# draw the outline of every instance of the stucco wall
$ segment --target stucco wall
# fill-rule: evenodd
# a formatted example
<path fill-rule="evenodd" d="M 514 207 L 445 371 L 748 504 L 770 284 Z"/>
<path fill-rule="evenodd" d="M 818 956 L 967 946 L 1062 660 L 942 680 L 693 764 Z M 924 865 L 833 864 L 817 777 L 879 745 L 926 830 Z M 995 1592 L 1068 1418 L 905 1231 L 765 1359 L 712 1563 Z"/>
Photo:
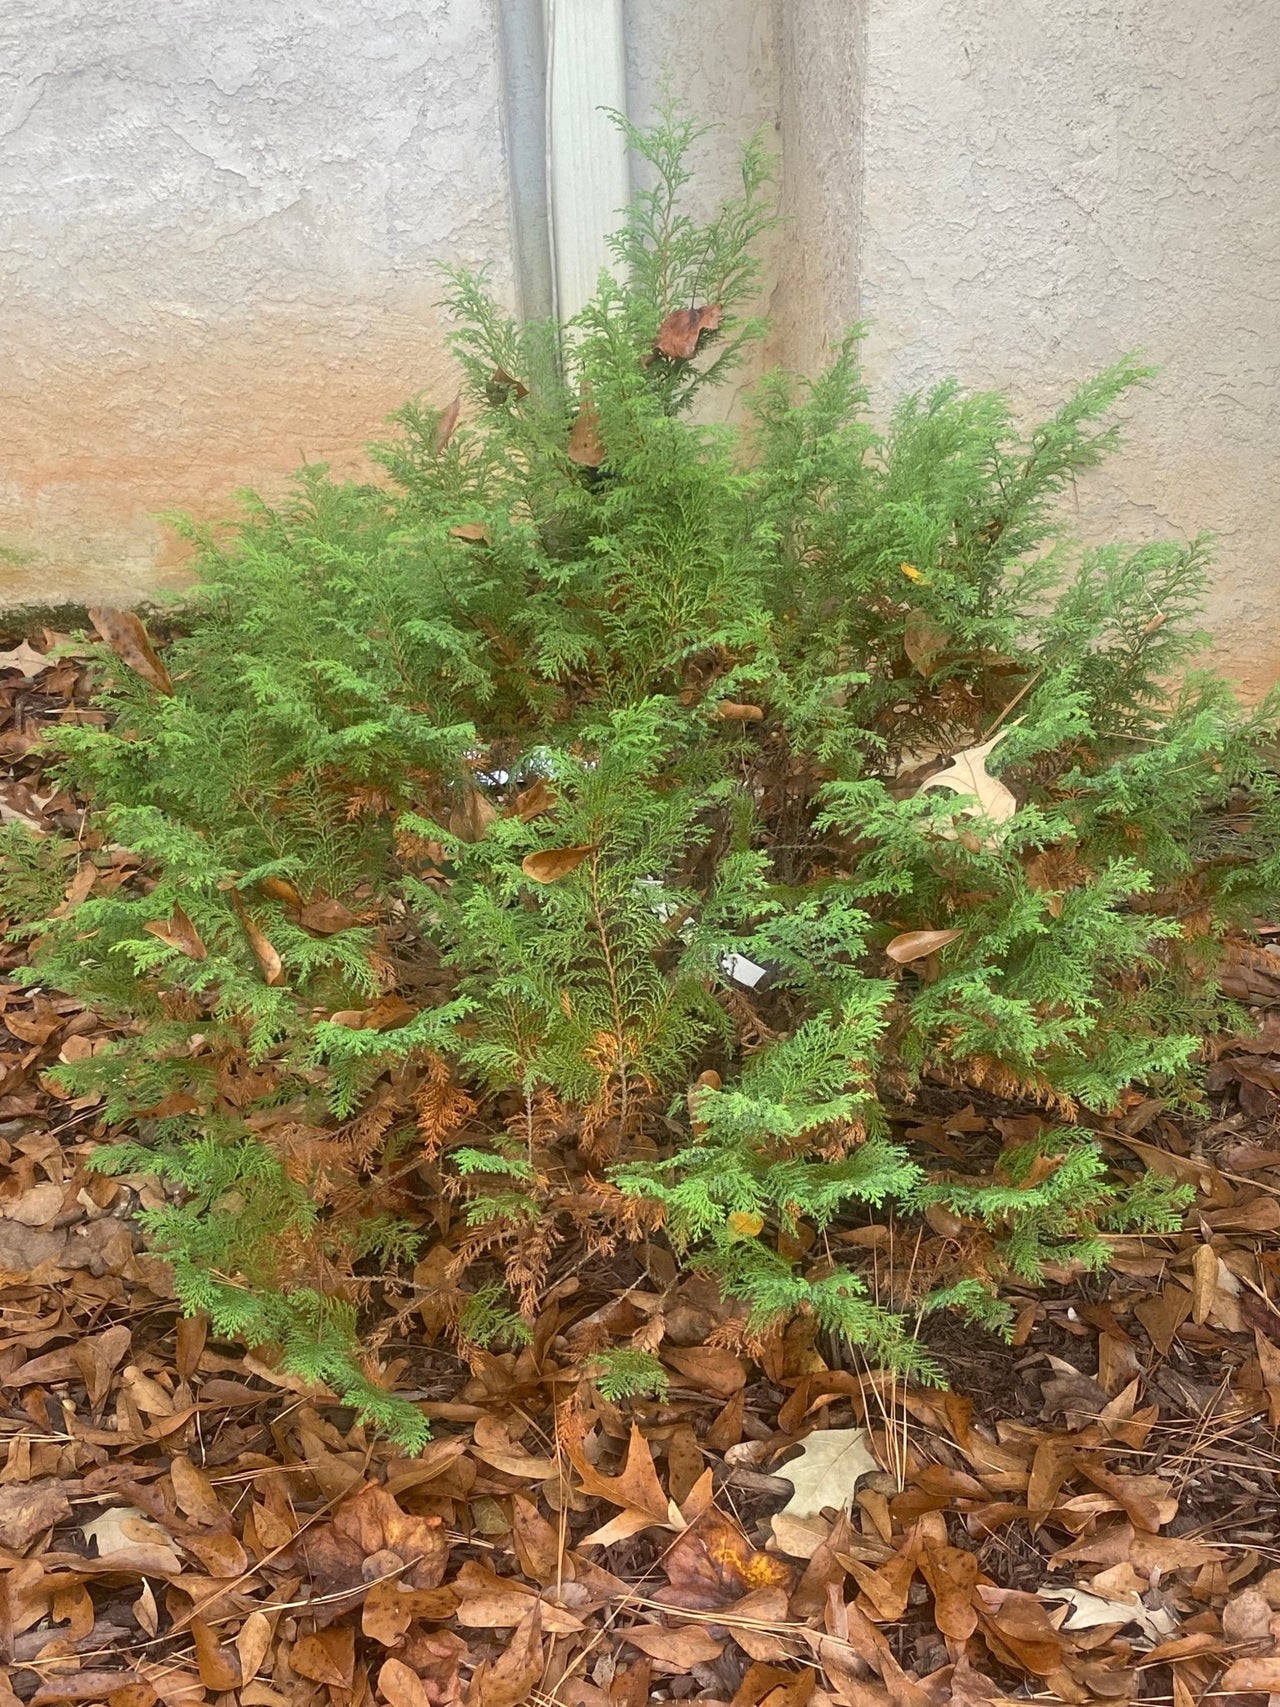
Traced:
<path fill-rule="evenodd" d="M 846 267 L 861 277 L 861 311 L 871 322 L 868 368 L 882 395 L 919 387 L 953 371 L 970 384 L 1009 386 L 1029 412 L 1050 404 L 1074 380 L 1131 348 L 1144 349 L 1162 373 L 1130 409 L 1129 447 L 1116 462 L 1082 483 L 1076 500 L 1083 532 L 1144 538 L 1212 530 L 1220 539 L 1211 618 L 1223 659 L 1251 692 L 1280 679 L 1280 531 L 1276 526 L 1280 407 L 1280 14 L 1264 0 L 1164 0 L 869 0 L 861 124 L 863 159 L 858 252 L 846 251 Z"/>
<path fill-rule="evenodd" d="M 498 79 L 489 8 L 440 0 L 279 0 L 7 0 L 0 18 L 0 547 L 22 554 L 0 568 L 7 601 L 46 595 L 111 597 L 175 577 L 178 557 L 153 512 L 178 505 L 209 513 L 248 481 L 276 484 L 303 456 L 355 467 L 358 447 L 409 392 L 446 386 L 431 263 L 444 259 L 491 265 L 499 289 L 510 288 Z"/>

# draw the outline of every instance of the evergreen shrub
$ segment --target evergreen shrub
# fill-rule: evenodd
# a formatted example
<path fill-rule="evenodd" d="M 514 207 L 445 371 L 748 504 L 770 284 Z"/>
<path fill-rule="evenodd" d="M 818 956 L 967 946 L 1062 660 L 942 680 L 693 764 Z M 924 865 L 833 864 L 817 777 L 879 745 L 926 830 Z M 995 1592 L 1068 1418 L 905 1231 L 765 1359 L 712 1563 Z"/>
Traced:
<path fill-rule="evenodd" d="M 30 976 L 80 996 L 118 1028 L 113 1045 L 59 1072 L 131 1138 L 103 1150 L 103 1167 L 162 1175 L 168 1198 L 145 1219 L 187 1309 L 208 1311 L 216 1333 L 266 1343 L 411 1444 L 424 1432 L 418 1411 L 392 1395 L 356 1327 L 373 1287 L 414 1260 L 464 1347 L 525 1337 L 559 1252 L 661 1237 L 745 1302 L 744 1334 L 761 1337 L 797 1310 L 898 1368 L 933 1374 L 910 1326 L 923 1308 L 958 1307 L 996 1323 L 1003 1278 L 1035 1279 L 1047 1261 L 1104 1262 L 1108 1230 L 1176 1225 L 1180 1201 L 1160 1178 L 1123 1183 L 1074 1120 L 1113 1108 L 1132 1085 L 1171 1099 L 1194 1096 L 1200 1040 L 1225 1018 L 1214 975 L 1223 940 L 1275 897 L 1280 794 L 1265 761 L 1269 714 L 1241 715 L 1221 678 L 1191 668 L 1209 558 L 1205 541 L 1080 548 L 1061 532 L 1062 495 L 1116 445 L 1112 409 L 1147 371 L 1129 358 L 1087 381 L 1028 435 L 1003 396 L 942 385 L 872 426 L 852 335 L 817 379 L 767 373 L 741 425 L 707 425 L 689 411 L 766 330 L 746 313 L 759 285 L 752 244 L 770 222 L 766 162 L 749 149 L 740 194 L 703 226 L 681 210 L 693 126 L 678 118 L 631 139 L 653 175 L 614 241 L 615 272 L 566 328 L 517 325 L 471 276 L 451 279 L 462 408 L 408 404 L 366 484 L 306 468 L 285 503 L 253 501 L 229 530 L 198 530 L 201 583 L 160 678 L 99 649 L 109 726 L 59 732 L 61 773 L 91 804 L 96 835 L 141 857 L 143 877 L 42 924 Z M 926 1171 L 894 1137 L 888 1116 L 928 1077 L 1042 1110 L 1045 1128 L 973 1180 Z M 879 1205 L 933 1213 L 912 1296 L 879 1303 L 824 1233 Z M 615 1395 L 662 1389 L 649 1347 L 607 1351 L 602 1380 Z M 450 1235 L 443 1261 L 423 1233 L 432 1216 Z M 24 892 L 41 894 L 35 863 L 22 856 Z"/>

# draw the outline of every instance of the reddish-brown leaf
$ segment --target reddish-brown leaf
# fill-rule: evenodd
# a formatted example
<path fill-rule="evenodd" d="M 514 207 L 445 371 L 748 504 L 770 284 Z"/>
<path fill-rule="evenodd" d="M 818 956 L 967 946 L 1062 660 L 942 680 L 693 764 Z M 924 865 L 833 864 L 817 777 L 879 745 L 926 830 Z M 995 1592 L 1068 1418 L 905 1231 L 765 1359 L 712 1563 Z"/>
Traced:
<path fill-rule="evenodd" d="M 88 610 L 89 618 L 97 632 L 119 659 L 163 695 L 172 696 L 175 690 L 167 668 L 154 650 L 141 619 L 133 611 L 95 607 Z"/>
<path fill-rule="evenodd" d="M 723 305 L 717 303 L 675 310 L 663 321 L 655 340 L 654 349 L 658 354 L 673 360 L 689 360 L 695 355 L 702 333 L 716 330 L 722 325 Z"/>
<path fill-rule="evenodd" d="M 581 402 L 570 433 L 567 449 L 568 459 L 581 466 L 594 468 L 601 466 L 606 460 L 606 451 L 600 436 L 600 419 L 588 389 L 584 386 Z"/>

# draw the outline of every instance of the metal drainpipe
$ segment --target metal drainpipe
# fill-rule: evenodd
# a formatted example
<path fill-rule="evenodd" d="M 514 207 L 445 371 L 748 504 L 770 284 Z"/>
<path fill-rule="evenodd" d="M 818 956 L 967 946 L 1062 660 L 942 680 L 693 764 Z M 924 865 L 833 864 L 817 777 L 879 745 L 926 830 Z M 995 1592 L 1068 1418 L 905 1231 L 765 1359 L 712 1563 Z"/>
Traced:
<path fill-rule="evenodd" d="M 611 261 L 606 242 L 631 194 L 626 141 L 603 109 L 626 110 L 626 74 L 622 0 L 498 0 L 507 118 L 508 149 L 516 259 L 522 311 L 527 318 L 571 318 L 593 294 L 599 273 Z"/>

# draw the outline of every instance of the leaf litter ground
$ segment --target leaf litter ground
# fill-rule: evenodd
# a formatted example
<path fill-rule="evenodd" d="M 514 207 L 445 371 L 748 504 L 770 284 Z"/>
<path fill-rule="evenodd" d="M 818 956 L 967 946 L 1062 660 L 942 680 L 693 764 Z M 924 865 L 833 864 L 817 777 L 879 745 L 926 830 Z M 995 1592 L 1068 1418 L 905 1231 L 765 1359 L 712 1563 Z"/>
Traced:
<path fill-rule="evenodd" d="M 1012 1345 L 940 1316 L 920 1324 L 951 1390 L 912 1389 L 796 1325 L 748 1356 L 724 1301 L 654 1245 L 606 1259 L 565 1252 L 527 1348 L 460 1358 L 440 1337 L 430 1274 L 379 1330 L 389 1370 L 432 1420 L 435 1439 L 413 1460 L 367 1435 L 333 1399 L 177 1315 L 165 1264 L 143 1252 L 132 1218 L 161 1194 L 152 1178 L 104 1179 L 85 1165 L 103 1134 L 95 1107 L 58 1098 L 46 1071 L 99 1046 L 100 1021 L 54 993 L 0 982 L 0 1642 L 7 1671 L 0 1703 L 264 1707 L 635 1706 L 668 1699 L 741 1707 L 943 1707 L 1009 1699 L 1173 1702 L 1280 1695 L 1280 1557 L 1275 1426 L 1280 1422 L 1280 1017 L 1280 955 L 1256 946 L 1235 954 L 1230 992 L 1260 1009 L 1257 1036 L 1214 1041 L 1213 1117 L 1191 1125 L 1140 1099 L 1098 1134 L 1118 1166 L 1158 1168 L 1195 1187 L 1196 1204 L 1179 1236 L 1116 1238 L 1108 1270 L 1027 1292 Z M 43 777 L 33 744 L 50 720 L 95 718 L 75 657 L 45 666 L 49 635 L 0 655 L 0 817 L 40 830 L 80 828 L 78 807 Z M 934 1086 L 902 1113 L 901 1134 L 924 1162 L 976 1171 L 1038 1114 Z M 582 1374 L 584 1353 L 628 1341 L 658 1351 L 672 1379 L 668 1399 L 609 1404 Z M 874 1221 L 839 1234 L 891 1299 L 925 1238 L 960 1238 L 942 1212 L 927 1228 Z M 137 877 L 127 853 L 103 848 L 68 874 L 63 906 Z"/>

